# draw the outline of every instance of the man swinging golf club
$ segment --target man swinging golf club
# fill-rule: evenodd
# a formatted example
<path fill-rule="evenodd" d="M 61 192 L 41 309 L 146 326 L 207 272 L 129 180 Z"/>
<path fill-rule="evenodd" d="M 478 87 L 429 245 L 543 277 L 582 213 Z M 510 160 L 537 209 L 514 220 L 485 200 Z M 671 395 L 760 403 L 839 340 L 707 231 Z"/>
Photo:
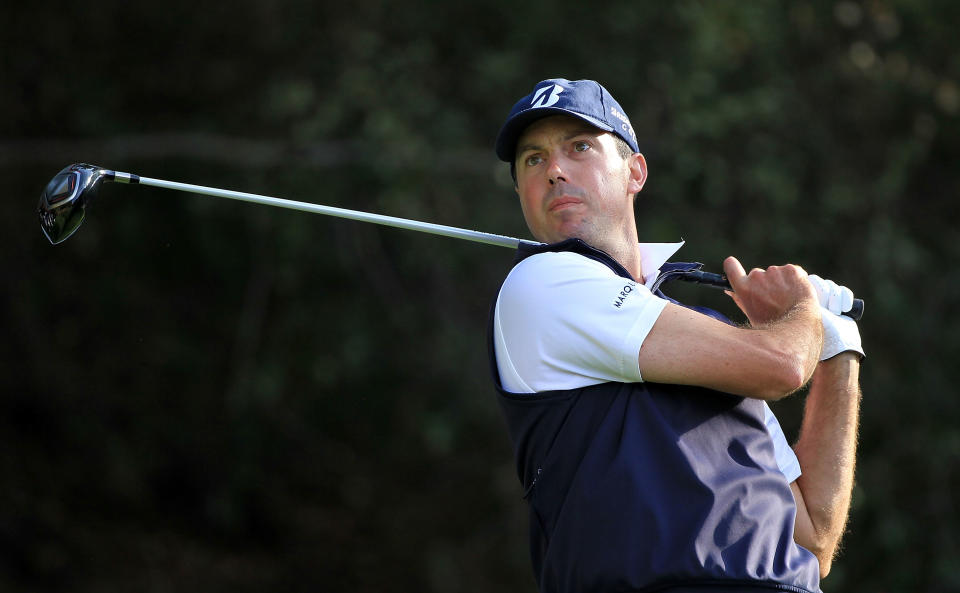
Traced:
<path fill-rule="evenodd" d="M 723 262 L 734 299 L 750 326 L 735 326 L 713 311 L 685 307 L 660 292 L 660 284 L 672 271 L 695 269 L 699 264 L 666 263 L 682 244 L 639 244 L 633 204 L 647 179 L 647 167 L 624 109 L 597 81 L 554 79 L 541 82 L 512 108 L 496 140 L 496 155 L 510 164 L 524 217 L 533 236 L 546 245 L 520 245 L 517 261 L 503 283 L 491 315 L 490 348 L 493 375 L 514 447 L 520 480 L 529 506 L 531 555 L 537 584 L 543 592 L 671 591 L 820 591 L 819 579 L 827 575 L 846 523 L 853 480 L 859 400 L 858 373 L 863 350 L 855 321 L 840 313 L 850 309 L 851 291 L 790 264 L 746 271 L 734 256 Z M 765 400 L 783 398 L 810 384 L 799 440 L 791 449 Z"/>
<path fill-rule="evenodd" d="M 543 81 L 513 108 L 497 140 L 497 154 L 511 165 L 527 224 L 541 244 L 487 233 L 228 190 L 149 178 L 84 164 L 69 165 L 51 180 L 41 194 L 38 215 L 44 233 L 53 244 L 67 240 L 83 222 L 85 208 L 103 182 L 146 185 L 357 220 L 520 249 L 518 263 L 503 284 L 492 318 L 491 357 L 531 513 L 531 548 L 538 583 L 544 591 L 623 591 L 762 590 L 819 591 L 819 576 L 827 575 L 846 520 L 853 474 L 859 394 L 858 373 L 862 349 L 856 324 L 864 305 L 847 289 L 790 265 L 746 272 L 732 257 L 725 264 L 732 296 L 750 321 L 750 328 L 731 327 L 715 311 L 685 309 L 658 290 L 663 282 L 676 278 L 705 281 L 698 264 L 666 263 L 680 245 L 638 244 L 632 203 L 646 180 L 646 166 L 624 109 L 595 81 Z M 764 400 L 786 396 L 812 380 L 800 438 L 792 451 Z"/>

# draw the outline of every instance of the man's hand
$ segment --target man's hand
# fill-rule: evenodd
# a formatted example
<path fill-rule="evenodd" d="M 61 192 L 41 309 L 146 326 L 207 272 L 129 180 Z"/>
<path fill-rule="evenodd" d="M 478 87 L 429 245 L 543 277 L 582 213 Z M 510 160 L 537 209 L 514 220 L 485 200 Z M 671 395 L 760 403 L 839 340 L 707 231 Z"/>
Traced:
<path fill-rule="evenodd" d="M 827 360 L 843 352 L 849 351 L 856 352 L 861 358 L 865 357 L 857 324 L 854 320 L 842 313 L 850 310 L 854 297 L 853 292 L 847 287 L 838 285 L 834 282 L 815 275 L 810 275 L 809 279 L 815 290 L 822 308 L 821 315 L 824 332 L 824 340 L 820 360 Z"/>
<path fill-rule="evenodd" d="M 765 270 L 754 268 L 747 274 L 739 261 L 731 256 L 724 261 L 724 270 L 733 291 L 728 293 L 747 317 L 752 326 L 756 327 L 782 318 L 790 311 L 798 307 L 803 307 L 819 309 L 817 294 L 806 273 L 800 266 L 790 264 L 770 267 Z"/>
<path fill-rule="evenodd" d="M 853 292 L 845 286 L 841 286 L 830 280 L 812 274 L 808 276 L 810 282 L 813 286 L 818 297 L 820 305 L 835 315 L 839 315 L 849 311 L 853 305 L 854 297 Z"/>
<path fill-rule="evenodd" d="M 802 268 L 792 265 L 774 267 L 745 273 L 739 261 L 731 257 L 725 261 L 724 267 L 734 292 L 729 293 L 751 322 L 751 328 L 733 326 L 694 311 L 669 303 L 665 307 L 644 341 L 638 355 L 639 370 L 645 381 L 700 386 L 715 390 L 753 398 L 775 400 L 794 392 L 807 383 L 818 363 L 822 345 L 821 311 L 814 290 Z"/>

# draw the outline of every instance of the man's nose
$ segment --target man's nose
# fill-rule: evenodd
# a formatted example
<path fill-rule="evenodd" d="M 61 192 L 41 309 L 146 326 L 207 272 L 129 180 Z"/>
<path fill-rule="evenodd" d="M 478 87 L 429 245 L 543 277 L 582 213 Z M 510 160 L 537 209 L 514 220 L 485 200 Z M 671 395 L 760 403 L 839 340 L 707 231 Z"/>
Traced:
<path fill-rule="evenodd" d="M 563 167 L 558 157 L 555 156 L 550 158 L 547 169 L 548 179 L 549 183 L 553 185 L 560 181 L 567 181 Z"/>

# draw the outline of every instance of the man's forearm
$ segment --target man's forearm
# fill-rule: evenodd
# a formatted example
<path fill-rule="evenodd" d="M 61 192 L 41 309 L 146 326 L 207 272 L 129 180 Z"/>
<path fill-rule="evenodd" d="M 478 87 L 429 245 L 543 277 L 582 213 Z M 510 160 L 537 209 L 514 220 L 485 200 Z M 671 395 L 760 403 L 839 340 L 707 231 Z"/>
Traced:
<path fill-rule="evenodd" d="M 854 476 L 860 398 L 859 379 L 859 355 L 847 352 L 820 363 L 815 371 L 806 403 L 799 441 L 794 447 L 803 473 L 797 481 L 812 528 L 810 541 L 800 542 L 816 554 L 820 560 L 822 575 L 827 573 L 844 531 L 848 515 Z"/>

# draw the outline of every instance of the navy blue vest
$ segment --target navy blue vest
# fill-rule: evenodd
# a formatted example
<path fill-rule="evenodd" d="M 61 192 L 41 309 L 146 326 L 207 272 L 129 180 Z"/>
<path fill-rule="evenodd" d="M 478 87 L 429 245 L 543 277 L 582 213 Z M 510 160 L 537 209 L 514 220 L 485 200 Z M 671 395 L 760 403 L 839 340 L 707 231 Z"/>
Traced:
<path fill-rule="evenodd" d="M 819 592 L 819 566 L 815 556 L 792 541 L 796 508 L 789 485 L 777 468 L 772 441 L 765 428 L 762 402 L 696 387 L 648 383 L 605 383 L 578 389 L 514 395 L 503 390 L 495 360 L 491 323 L 487 334 L 492 373 L 512 440 L 519 475 L 529 507 L 531 556 L 539 589 L 545 593 L 633 591 L 668 591 L 676 587 L 745 586 L 797 592 Z M 520 248 L 516 261 L 543 251 L 572 251 L 603 263 L 624 278 L 632 278 L 622 266 L 606 254 L 574 238 L 558 244 Z M 662 277 L 675 269 L 698 269 L 701 264 L 665 264 Z M 722 319 L 720 313 L 697 309 Z"/>

